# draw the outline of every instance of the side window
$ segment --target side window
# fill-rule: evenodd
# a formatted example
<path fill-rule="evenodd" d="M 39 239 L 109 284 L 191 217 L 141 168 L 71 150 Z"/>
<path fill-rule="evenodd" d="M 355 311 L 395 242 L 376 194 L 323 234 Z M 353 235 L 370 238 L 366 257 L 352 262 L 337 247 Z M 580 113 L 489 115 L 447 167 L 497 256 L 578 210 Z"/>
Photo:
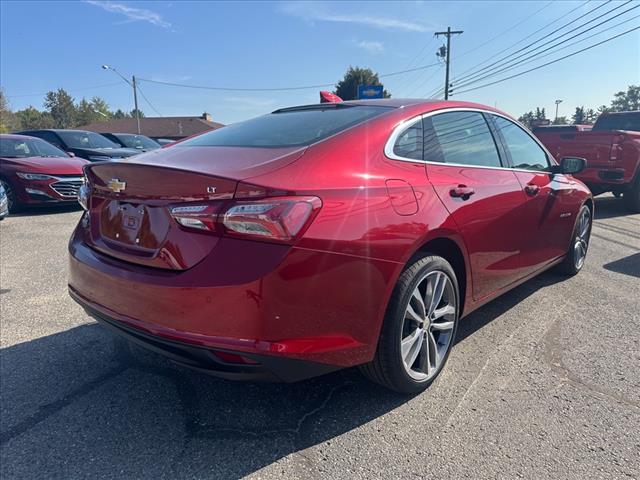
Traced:
<path fill-rule="evenodd" d="M 393 153 L 401 157 L 418 160 L 423 160 L 423 133 L 422 120 L 419 120 L 400 134 L 395 143 L 393 149 Z"/>
<path fill-rule="evenodd" d="M 425 160 L 476 166 L 501 167 L 500 159 L 493 136 L 484 117 L 481 112 L 461 111 L 432 115 L 425 119 Z"/>
<path fill-rule="evenodd" d="M 549 166 L 547 155 L 541 147 L 520 127 L 512 121 L 494 115 L 493 118 L 497 128 L 503 136 L 506 147 L 510 154 L 513 168 L 539 171 L 548 170 Z"/>
<path fill-rule="evenodd" d="M 63 145 L 59 139 L 54 133 L 46 131 L 41 131 L 37 133 L 37 136 L 50 143 L 60 148 L 64 149 Z"/>

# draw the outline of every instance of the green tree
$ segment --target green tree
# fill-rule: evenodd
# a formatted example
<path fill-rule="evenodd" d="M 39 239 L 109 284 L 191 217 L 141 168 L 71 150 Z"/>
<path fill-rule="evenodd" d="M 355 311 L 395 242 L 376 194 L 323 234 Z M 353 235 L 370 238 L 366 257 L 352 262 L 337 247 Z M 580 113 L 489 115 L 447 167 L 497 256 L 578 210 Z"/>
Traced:
<path fill-rule="evenodd" d="M 120 119 L 129 117 L 129 115 L 125 112 L 120 109 L 117 109 L 113 114 L 113 118 L 116 119 Z"/>
<path fill-rule="evenodd" d="M 86 125 L 106 121 L 110 119 L 113 115 L 109 110 L 109 106 L 104 100 L 99 97 L 93 97 L 90 102 L 83 98 L 78 105 L 77 110 L 77 125 Z"/>
<path fill-rule="evenodd" d="M 611 112 L 611 108 L 605 105 L 601 105 L 597 110 L 598 116 L 603 114 Z"/>
<path fill-rule="evenodd" d="M 560 116 L 552 123 L 555 125 L 566 125 L 569 123 L 567 117 L 565 116 Z"/>
<path fill-rule="evenodd" d="M 336 86 L 334 93 L 344 100 L 353 100 L 357 99 L 358 85 L 369 85 L 380 86 L 382 85 L 379 79 L 378 74 L 367 68 L 354 67 L 350 66 L 343 78 Z M 383 90 L 383 96 L 388 99 L 391 96 L 387 90 Z"/>
<path fill-rule="evenodd" d="M 54 121 L 50 114 L 38 110 L 32 106 L 29 106 L 28 108 L 15 112 L 20 124 L 20 128 L 26 130 L 30 129 L 53 128 L 54 126 Z"/>
<path fill-rule="evenodd" d="M 15 115 L 12 111 L 10 107 L 7 99 L 5 95 L 4 90 L 0 89 L 0 133 L 6 133 L 10 132 L 19 128 L 19 124 L 18 120 Z"/>
<path fill-rule="evenodd" d="M 56 91 L 51 91 L 46 94 L 44 105 L 47 110 L 53 119 L 55 128 L 71 128 L 77 125 L 78 112 L 73 99 L 64 89 L 60 88 Z"/>
<path fill-rule="evenodd" d="M 519 123 L 520 122 L 529 128 L 531 128 L 535 119 L 535 115 L 533 111 L 529 111 L 524 114 L 518 118 Z"/>
<path fill-rule="evenodd" d="M 572 117 L 572 120 L 573 124 L 585 124 L 587 120 L 586 114 L 584 106 L 580 106 L 582 107 L 576 107 L 575 112 Z"/>
<path fill-rule="evenodd" d="M 589 109 L 585 111 L 585 120 L 587 124 L 591 124 L 595 123 L 596 119 L 597 119 L 598 115 L 593 109 L 589 108 Z"/>
<path fill-rule="evenodd" d="M 136 116 L 136 109 L 132 109 L 129 115 L 129 116 L 135 118 Z M 145 117 L 145 115 L 143 111 L 138 109 L 140 119 Z"/>
<path fill-rule="evenodd" d="M 545 120 L 546 118 L 546 113 L 545 108 L 540 109 L 539 107 L 536 107 L 535 115 L 535 119 L 538 120 Z"/>
<path fill-rule="evenodd" d="M 640 110 L 640 86 L 634 85 L 630 85 L 625 93 L 623 90 L 614 95 L 614 99 L 611 103 L 611 110 L 615 112 Z"/>

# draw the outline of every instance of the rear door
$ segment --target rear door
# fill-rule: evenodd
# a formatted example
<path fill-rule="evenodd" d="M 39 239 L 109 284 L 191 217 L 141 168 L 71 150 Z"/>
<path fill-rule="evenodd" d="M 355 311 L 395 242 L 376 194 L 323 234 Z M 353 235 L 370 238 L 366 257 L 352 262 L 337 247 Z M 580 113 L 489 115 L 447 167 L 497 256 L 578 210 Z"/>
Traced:
<path fill-rule="evenodd" d="M 523 228 L 526 233 L 524 250 L 521 259 L 523 269 L 528 273 L 536 270 L 553 260 L 566 254 L 579 206 L 573 194 L 576 183 L 570 176 L 550 173 L 551 162 L 547 153 L 530 134 L 514 122 L 501 116 L 491 115 L 492 120 L 503 143 L 508 160 L 525 193 L 526 205 L 522 215 L 528 219 Z"/>
<path fill-rule="evenodd" d="M 522 188 L 512 169 L 508 168 L 502 157 L 501 146 L 494 138 L 485 115 L 477 111 L 452 111 L 426 116 L 423 121 L 425 134 L 424 158 L 427 162 L 427 175 L 436 192 L 456 222 L 463 236 L 470 259 L 474 299 L 481 299 L 503 288 L 522 277 L 519 258 L 524 244 L 523 232 L 526 219 L 522 214 L 526 201 Z"/>

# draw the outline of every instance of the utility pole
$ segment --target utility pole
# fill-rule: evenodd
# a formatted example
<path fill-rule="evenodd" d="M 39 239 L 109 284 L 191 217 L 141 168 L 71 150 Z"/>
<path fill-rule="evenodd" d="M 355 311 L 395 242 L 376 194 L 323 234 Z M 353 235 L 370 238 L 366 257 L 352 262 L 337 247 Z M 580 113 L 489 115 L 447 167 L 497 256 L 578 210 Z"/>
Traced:
<path fill-rule="evenodd" d="M 110 70 L 117 74 L 126 83 L 133 88 L 134 100 L 134 104 L 137 126 L 137 133 L 141 135 L 140 118 L 140 112 L 138 107 L 137 92 L 136 79 L 134 75 L 132 75 L 132 80 L 130 81 L 125 77 L 116 69 L 107 65 L 102 65 L 102 69 L 106 70 Z"/>
<path fill-rule="evenodd" d="M 139 136 L 141 134 L 140 119 L 140 114 L 138 106 L 137 93 L 136 79 L 134 75 L 132 77 L 132 84 L 134 96 L 134 103 L 136 116 L 137 128 L 137 132 Z"/>
<path fill-rule="evenodd" d="M 451 35 L 462 34 L 463 32 L 462 30 L 456 31 L 452 31 L 450 25 L 446 31 L 440 32 L 436 32 L 433 34 L 437 37 L 443 35 L 447 37 L 446 56 L 446 63 L 445 86 L 444 92 L 445 96 L 444 99 L 448 101 L 450 90 L 449 78 L 450 74 L 450 61 L 451 39 Z"/>
<path fill-rule="evenodd" d="M 558 119 L 558 109 L 560 102 L 561 104 L 563 100 L 557 99 L 555 101 L 556 108 L 555 117 L 554 123 L 557 123 Z"/>

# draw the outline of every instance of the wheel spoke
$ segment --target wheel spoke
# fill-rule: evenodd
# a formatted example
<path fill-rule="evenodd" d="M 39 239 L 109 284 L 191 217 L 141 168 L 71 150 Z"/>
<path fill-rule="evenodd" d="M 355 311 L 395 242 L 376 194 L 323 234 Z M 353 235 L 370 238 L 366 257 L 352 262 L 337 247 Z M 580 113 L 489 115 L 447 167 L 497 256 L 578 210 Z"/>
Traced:
<path fill-rule="evenodd" d="M 424 317 L 421 316 L 416 313 L 412 306 L 409 304 L 406 309 L 405 318 L 408 318 L 420 324 L 420 323 L 424 321 Z"/>
<path fill-rule="evenodd" d="M 432 364 L 433 368 L 438 368 L 440 360 L 438 350 L 438 346 L 433 334 L 430 330 L 425 343 L 429 342 L 429 348 L 430 354 L 429 359 L 430 367 Z"/>
<path fill-rule="evenodd" d="M 431 356 L 431 351 L 432 349 L 429 340 L 423 340 L 421 348 L 420 357 L 420 370 L 426 374 L 430 375 L 432 369 Z"/>
<path fill-rule="evenodd" d="M 426 308 L 422 295 L 417 286 L 413 291 L 412 298 L 416 302 L 419 311 L 417 312 L 423 319 L 426 317 L 427 311 L 426 313 Z M 410 301 L 410 305 L 411 307 L 411 303 Z"/>
<path fill-rule="evenodd" d="M 441 301 L 444 291 L 446 284 L 446 275 L 439 271 L 435 273 L 433 281 L 432 280 L 431 297 L 429 301 L 428 300 L 429 306 L 428 316 L 431 317 L 433 313 Z"/>
<path fill-rule="evenodd" d="M 450 304 L 449 304 L 444 307 L 441 308 L 434 311 L 432 315 L 432 321 L 448 315 L 454 315 L 456 310 L 454 306 Z"/>
<path fill-rule="evenodd" d="M 409 336 L 402 340 L 401 347 L 401 354 L 404 362 L 407 367 L 411 368 L 421 348 L 421 344 L 423 343 L 423 330 L 420 328 L 418 328 Z"/>
<path fill-rule="evenodd" d="M 454 321 L 445 321 L 447 322 L 442 322 L 432 323 L 431 326 L 431 330 L 434 331 L 447 331 L 453 329 L 454 325 Z"/>
<path fill-rule="evenodd" d="M 581 219 L 580 231 L 579 235 L 581 239 L 586 239 L 588 231 L 589 225 L 589 215 L 586 213 L 584 213 Z"/>

